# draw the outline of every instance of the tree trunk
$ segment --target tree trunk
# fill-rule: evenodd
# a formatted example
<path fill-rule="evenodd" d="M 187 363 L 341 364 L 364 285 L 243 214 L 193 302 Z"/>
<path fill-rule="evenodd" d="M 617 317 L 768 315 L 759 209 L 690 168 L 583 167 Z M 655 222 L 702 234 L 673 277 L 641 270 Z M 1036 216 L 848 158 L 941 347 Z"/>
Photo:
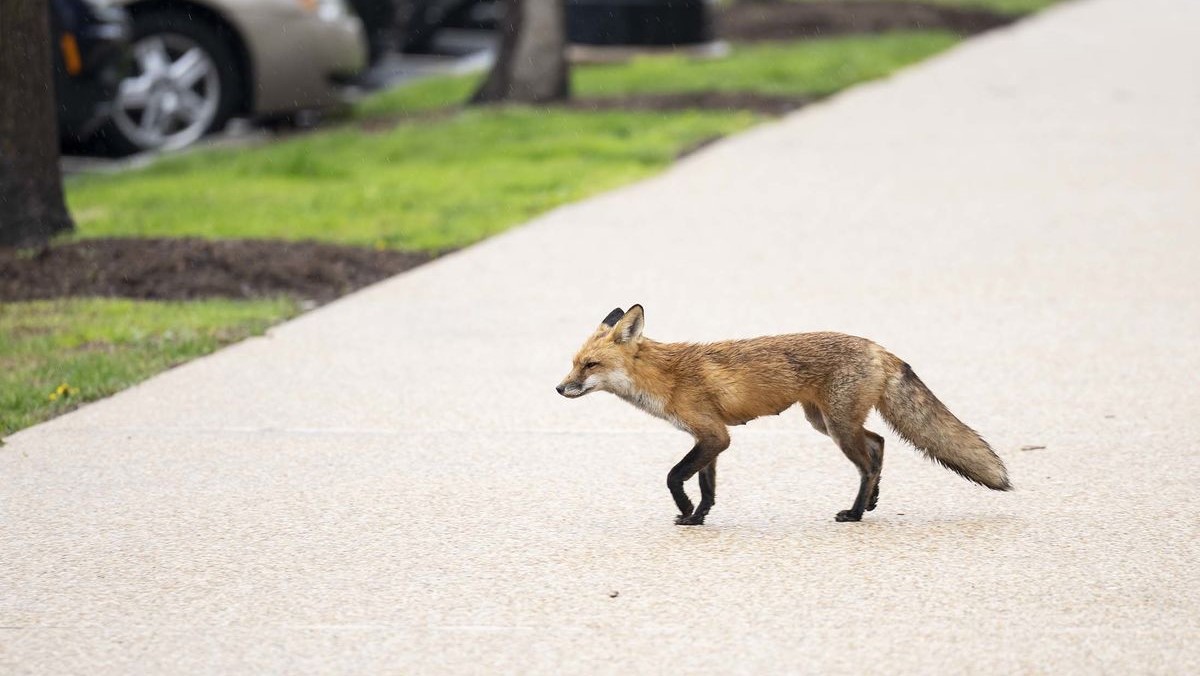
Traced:
<path fill-rule="evenodd" d="M 504 101 L 528 103 L 543 103 L 568 99 L 569 90 L 569 71 L 566 56 L 566 26 L 563 0 L 507 0 L 504 17 L 500 24 L 501 42 L 495 64 L 484 82 L 472 97 L 471 103 L 486 103 Z"/>
<path fill-rule="evenodd" d="M 44 244 L 55 234 L 73 229 L 73 223 L 64 202 L 59 164 L 59 148 L 47 0 L 0 0 L 0 246 L 32 246 Z"/>

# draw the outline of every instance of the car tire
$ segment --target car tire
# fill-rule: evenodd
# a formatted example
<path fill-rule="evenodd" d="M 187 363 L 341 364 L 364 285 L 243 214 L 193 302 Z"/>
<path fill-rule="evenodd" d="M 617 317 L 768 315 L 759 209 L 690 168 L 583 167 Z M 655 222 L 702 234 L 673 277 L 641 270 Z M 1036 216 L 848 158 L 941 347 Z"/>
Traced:
<path fill-rule="evenodd" d="M 206 134 L 221 129 L 241 106 L 244 74 L 230 40 L 228 28 L 204 19 L 173 11 L 154 11 L 133 15 L 132 61 L 131 72 L 120 84 L 112 106 L 110 118 L 98 133 L 98 139 L 109 152 L 122 155 L 148 151 L 176 149 L 191 144 Z"/>

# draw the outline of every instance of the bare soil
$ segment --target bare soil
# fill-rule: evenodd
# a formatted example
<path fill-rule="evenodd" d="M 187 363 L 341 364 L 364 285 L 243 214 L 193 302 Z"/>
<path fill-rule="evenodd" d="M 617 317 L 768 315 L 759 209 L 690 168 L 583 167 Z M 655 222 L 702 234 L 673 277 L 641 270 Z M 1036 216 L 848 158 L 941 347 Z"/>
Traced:
<path fill-rule="evenodd" d="M 904 2 L 885 0 L 832 0 L 821 2 L 772 0 L 739 2 L 716 14 L 716 32 L 721 39 L 737 42 L 747 42 L 876 33 L 904 30 L 946 30 L 962 35 L 972 35 L 1009 24 L 1019 18 L 982 9 L 943 6 L 916 2 Z"/>
<path fill-rule="evenodd" d="M 653 94 L 638 94 L 616 97 L 574 99 L 563 105 L 568 108 L 579 110 L 625 110 L 648 111 L 671 111 L 691 109 L 700 109 L 730 111 L 747 110 L 773 116 L 786 114 L 819 99 L 815 96 L 796 96 L 774 95 L 746 92 L 701 91 L 692 92 Z"/>
<path fill-rule="evenodd" d="M 58 244 L 34 252 L 0 248 L 0 302 L 57 298 L 71 296 L 92 296 L 163 300 L 183 300 L 209 297 L 258 298 L 284 295 L 304 300 L 325 302 L 433 259 L 435 255 L 337 245 L 324 243 L 263 240 L 140 239 L 96 239 Z"/>

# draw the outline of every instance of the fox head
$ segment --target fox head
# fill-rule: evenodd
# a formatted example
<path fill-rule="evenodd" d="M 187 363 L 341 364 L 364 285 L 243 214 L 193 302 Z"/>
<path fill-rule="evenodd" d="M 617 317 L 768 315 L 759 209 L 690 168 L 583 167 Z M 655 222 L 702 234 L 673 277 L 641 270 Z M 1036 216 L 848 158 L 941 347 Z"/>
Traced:
<path fill-rule="evenodd" d="M 629 390 L 631 363 L 641 341 L 644 318 L 643 307 L 634 304 L 627 312 L 618 308 L 613 310 L 586 341 L 574 357 L 571 371 L 556 388 L 558 393 L 569 398 L 576 398 L 597 390 L 621 393 Z"/>

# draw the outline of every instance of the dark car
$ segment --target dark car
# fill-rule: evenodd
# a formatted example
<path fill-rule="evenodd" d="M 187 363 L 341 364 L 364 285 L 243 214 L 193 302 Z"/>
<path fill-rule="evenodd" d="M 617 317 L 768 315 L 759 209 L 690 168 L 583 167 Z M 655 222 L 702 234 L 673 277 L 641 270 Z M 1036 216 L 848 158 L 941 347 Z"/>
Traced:
<path fill-rule="evenodd" d="M 400 0 L 398 15 L 401 26 L 399 48 L 405 53 L 426 53 L 434 51 L 434 41 L 437 34 L 444 28 L 494 29 L 501 10 L 496 0 Z"/>
<path fill-rule="evenodd" d="M 125 11 L 102 0 L 50 0 L 50 8 L 54 61 L 54 73 L 60 138 L 68 145 L 82 143 L 109 118 L 110 104 L 127 69 L 130 32 L 129 19 Z"/>
<path fill-rule="evenodd" d="M 631 46 L 673 46 L 701 44 L 713 40 L 710 0 L 564 0 L 567 39 L 571 43 L 583 45 Z M 505 10 L 500 0 L 400 0 L 403 4 L 400 13 L 404 26 L 400 47 L 406 53 L 423 53 L 434 51 L 435 36 L 444 28 L 494 29 Z"/>
<path fill-rule="evenodd" d="M 384 55 L 395 47 L 396 37 L 397 6 L 395 0 L 348 0 L 349 4 L 361 20 L 368 46 L 368 59 L 371 64 L 378 62 Z"/>

